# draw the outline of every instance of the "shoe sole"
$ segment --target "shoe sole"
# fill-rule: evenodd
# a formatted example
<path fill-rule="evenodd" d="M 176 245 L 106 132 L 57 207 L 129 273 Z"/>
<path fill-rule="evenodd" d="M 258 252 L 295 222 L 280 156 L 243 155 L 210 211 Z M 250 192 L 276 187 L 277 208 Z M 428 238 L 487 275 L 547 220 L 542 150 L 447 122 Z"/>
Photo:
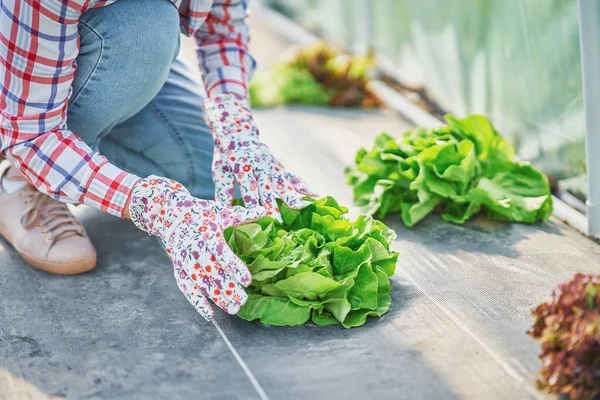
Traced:
<path fill-rule="evenodd" d="M 84 259 L 70 262 L 50 262 L 47 260 L 39 259 L 34 256 L 29 255 L 16 249 L 23 259 L 31 266 L 35 268 L 49 273 L 63 275 L 73 275 L 87 272 L 92 270 L 95 268 L 97 259 L 95 255 L 89 257 Z"/>

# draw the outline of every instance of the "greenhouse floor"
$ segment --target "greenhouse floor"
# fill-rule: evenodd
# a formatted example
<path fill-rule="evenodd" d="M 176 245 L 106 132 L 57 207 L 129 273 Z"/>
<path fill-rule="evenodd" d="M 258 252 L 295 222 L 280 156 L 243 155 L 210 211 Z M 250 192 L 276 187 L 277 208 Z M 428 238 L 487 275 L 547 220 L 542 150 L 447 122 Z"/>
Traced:
<path fill-rule="evenodd" d="M 535 390 L 539 346 L 524 333 L 532 325 L 531 308 L 550 297 L 551 290 L 577 272 L 600 273 L 600 246 L 553 219 L 549 223 L 531 226 L 474 221 L 463 226 L 452 225 L 432 216 L 412 230 L 402 227 L 397 216 L 391 216 L 385 221 L 399 233 L 393 247 L 401 253 L 396 274 L 392 279 L 392 307 L 381 319 L 370 319 L 363 327 L 347 330 L 337 326 L 267 327 L 217 312 L 216 325 L 203 321 L 176 288 L 169 262 L 159 244 L 129 223 L 80 206 L 75 210 L 87 228 L 100 256 L 97 270 L 80 276 L 58 277 L 29 268 L 4 241 L 0 246 L 0 399 L 63 397 L 71 399 L 364 399 L 517 399 L 546 398 Z M 305 178 L 319 193 L 336 197 L 343 204 L 351 205 L 351 189 L 344 184 L 343 170 L 360 146 L 365 146 L 381 129 L 400 134 L 409 124 L 388 111 L 328 110 L 303 108 L 280 108 L 256 112 L 262 136 L 285 165 Z M 260 20 L 254 25 L 254 40 L 275 40 Z M 266 50 L 278 55 L 275 45 Z"/>

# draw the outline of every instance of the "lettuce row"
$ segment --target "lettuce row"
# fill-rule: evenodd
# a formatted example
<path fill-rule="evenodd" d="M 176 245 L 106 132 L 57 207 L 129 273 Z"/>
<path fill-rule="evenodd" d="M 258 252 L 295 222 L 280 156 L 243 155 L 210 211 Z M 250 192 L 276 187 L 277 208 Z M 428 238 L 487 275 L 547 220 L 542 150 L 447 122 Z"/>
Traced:
<path fill-rule="evenodd" d="M 268 216 L 254 223 L 226 230 L 225 238 L 232 249 L 250 269 L 254 280 L 248 290 L 249 298 L 237 315 L 246 320 L 259 320 L 264 324 L 286 326 L 303 324 L 310 319 L 317 325 L 340 324 L 347 328 L 363 325 L 369 316 L 380 316 L 390 309 L 390 277 L 395 271 L 398 254 L 389 249 L 396 233 L 370 216 L 363 215 L 352 221 L 345 219 L 346 208 L 339 206 L 333 198 L 329 197 L 315 201 L 301 210 L 293 210 L 280 203 L 283 224 Z"/>
<path fill-rule="evenodd" d="M 353 186 L 355 202 L 368 214 L 382 218 L 388 213 L 399 212 L 405 225 L 411 227 L 435 210 L 440 210 L 444 219 L 454 223 L 463 223 L 476 213 L 483 211 L 489 219 L 529 223 L 547 220 L 552 212 L 552 199 L 547 178 L 528 163 L 514 160 L 514 150 L 511 144 L 499 134 L 484 116 L 472 115 L 460 120 L 448 114 L 446 120 L 448 125 L 433 129 L 413 128 L 396 139 L 383 132 L 377 137 L 371 150 L 360 149 L 355 158 L 355 165 L 346 170 L 347 182 Z"/>

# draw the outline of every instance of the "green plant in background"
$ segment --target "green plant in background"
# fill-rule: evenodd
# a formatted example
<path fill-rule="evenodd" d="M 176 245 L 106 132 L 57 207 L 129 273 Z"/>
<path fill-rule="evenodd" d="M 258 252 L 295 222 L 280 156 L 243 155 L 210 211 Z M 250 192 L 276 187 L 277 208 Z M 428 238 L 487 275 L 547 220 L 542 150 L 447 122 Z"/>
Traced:
<path fill-rule="evenodd" d="M 381 102 L 368 88 L 368 75 L 374 64 L 373 56 L 350 56 L 342 53 L 326 43 L 317 44 L 297 49 L 289 59 L 275 63 L 270 71 L 259 73 L 252 79 L 249 89 L 249 97 L 252 105 L 258 107 L 269 107 L 281 104 L 327 105 L 345 107 L 363 107 L 368 108 L 380 106 Z"/>
<path fill-rule="evenodd" d="M 473 115 L 460 120 L 447 114 L 448 125 L 433 129 L 414 128 L 395 139 L 384 132 L 378 136 L 371 150 L 359 149 L 355 159 L 355 165 L 345 171 L 348 181 L 353 187 L 355 201 L 367 214 L 375 214 L 382 218 L 390 212 L 400 212 L 403 223 L 410 228 L 434 210 L 440 210 L 444 219 L 456 223 L 463 223 L 476 213 L 484 211 L 488 218 L 498 220 L 531 223 L 548 219 L 552 211 L 552 200 L 547 178 L 527 162 L 514 161 L 514 150 L 511 144 L 499 134 L 484 116 Z"/>
<path fill-rule="evenodd" d="M 363 325 L 368 316 L 380 316 L 389 310 L 390 304 L 390 277 L 395 271 L 398 254 L 390 250 L 390 245 L 396 234 L 382 223 L 366 215 L 359 216 L 354 222 L 345 218 L 346 208 L 339 206 L 333 198 L 329 197 L 315 201 L 301 210 L 293 210 L 280 203 L 283 224 L 268 216 L 255 223 L 228 229 L 225 234 L 228 243 L 251 271 L 253 280 L 248 290 L 249 298 L 237 315 L 246 320 L 258 320 L 265 324 L 284 326 L 302 324 L 310 320 L 319 325 L 340 324 L 347 328 Z"/>
<path fill-rule="evenodd" d="M 600 276 L 577 274 L 571 281 L 560 285 L 551 302 L 541 304 L 532 313 L 535 318 L 534 327 L 527 333 L 540 342 L 542 351 L 539 357 L 542 361 L 542 366 L 538 373 L 538 387 L 552 393 L 568 395 L 571 400 L 591 400 L 600 394 Z"/>
<path fill-rule="evenodd" d="M 255 75 L 251 82 L 249 90 L 249 95 L 250 103 L 256 107 L 271 107 L 282 104 L 303 104 L 324 106 L 330 102 L 330 96 L 326 90 L 316 81 L 308 71 L 297 68 L 291 68 L 283 64 L 276 64 L 270 72 L 260 72 Z"/>

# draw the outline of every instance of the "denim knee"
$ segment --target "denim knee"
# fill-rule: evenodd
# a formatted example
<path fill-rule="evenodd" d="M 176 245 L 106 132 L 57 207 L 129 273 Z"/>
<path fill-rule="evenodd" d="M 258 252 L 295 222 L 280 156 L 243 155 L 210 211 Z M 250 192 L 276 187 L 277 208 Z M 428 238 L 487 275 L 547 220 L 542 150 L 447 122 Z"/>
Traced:
<path fill-rule="evenodd" d="M 83 14 L 80 24 L 80 53 L 77 59 L 77 70 L 73 85 L 73 89 L 67 112 L 67 126 L 91 146 L 96 148 L 101 138 L 109 132 L 118 124 L 132 117 L 153 99 L 165 82 L 172 64 L 179 51 L 179 15 L 175 6 L 169 0 L 145 0 L 141 2 L 133 1 L 121 1 L 105 7 L 91 10 Z"/>

